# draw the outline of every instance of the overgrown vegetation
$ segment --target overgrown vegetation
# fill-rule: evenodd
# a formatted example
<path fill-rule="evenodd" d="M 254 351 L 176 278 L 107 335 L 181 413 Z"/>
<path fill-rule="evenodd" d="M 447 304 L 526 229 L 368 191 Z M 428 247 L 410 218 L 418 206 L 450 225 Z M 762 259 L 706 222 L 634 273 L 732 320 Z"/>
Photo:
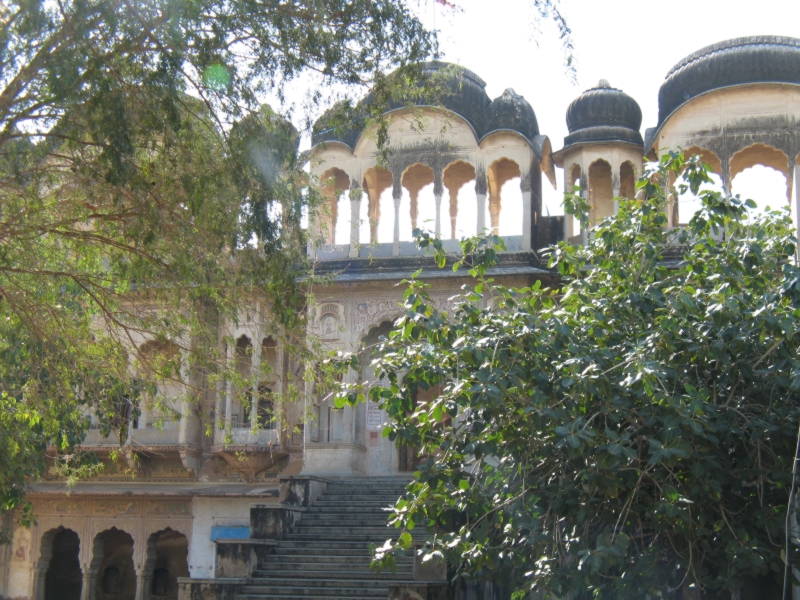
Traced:
<path fill-rule="evenodd" d="M 497 284 L 490 276 L 500 238 L 463 240 L 464 255 L 453 268 L 467 268 L 474 279 L 451 314 L 438 311 L 428 296 L 428 285 L 417 279 L 408 280 L 404 316 L 375 352 L 376 381 L 344 386 L 337 403 L 356 403 L 368 396 L 384 408 L 392 420 L 383 435 L 420 449 L 419 467 L 405 497 L 397 502 L 391 521 L 405 533 L 377 551 L 377 565 L 391 567 L 396 557 L 427 537 L 426 558 L 447 561 L 456 580 L 490 581 L 504 593 L 538 591 L 576 598 L 711 597 L 737 589 L 780 590 L 784 575 L 787 511 L 800 415 L 800 362 L 797 355 L 800 323 L 800 282 L 793 228 L 787 213 L 753 214 L 750 202 L 703 189 L 711 182 L 707 166 L 676 152 L 646 166 L 637 199 L 621 200 L 618 214 L 596 226 L 586 248 L 560 244 L 550 253 L 550 267 L 560 275 L 561 286 L 514 289 Z M 688 190 L 699 195 L 703 207 L 683 230 L 666 230 L 668 206 Z M 447 259 L 439 241 L 421 232 L 419 239 L 444 267 Z M 586 220 L 587 206 L 578 194 L 569 194 L 566 207 Z M 331 361 L 340 371 L 359 367 L 356 357 L 342 356 Z M 419 390 L 439 390 L 433 401 L 416 403 Z M 797 549 L 791 546 L 788 559 L 797 566 Z"/>
<path fill-rule="evenodd" d="M 302 213 L 318 201 L 317 189 L 304 170 L 295 128 L 259 101 L 267 91 L 281 94 L 284 87 L 305 73 L 315 73 L 322 84 L 310 101 L 329 101 L 322 90 L 334 84 L 352 92 L 395 85 L 386 72 L 403 73 L 435 51 L 435 39 L 399 0 L 307 3 L 149 0 L 133 2 L 110 0 L 68 1 L 20 0 L 0 6 L 0 430 L 0 514 L 19 506 L 28 480 L 43 474 L 46 452 L 64 477 L 94 472 L 92 460 L 74 449 L 84 436 L 89 411 L 97 413 L 103 430 L 124 436 L 126 418 L 156 381 L 179 381 L 199 410 L 211 411 L 202 400 L 221 377 L 237 377 L 225 369 L 225 342 L 218 325 L 240 320 L 243 308 L 258 298 L 275 324 L 277 338 L 291 338 L 290 349 L 303 350 L 305 300 L 295 281 L 305 267 Z M 171 351 L 145 353 L 138 350 L 147 339 Z"/>

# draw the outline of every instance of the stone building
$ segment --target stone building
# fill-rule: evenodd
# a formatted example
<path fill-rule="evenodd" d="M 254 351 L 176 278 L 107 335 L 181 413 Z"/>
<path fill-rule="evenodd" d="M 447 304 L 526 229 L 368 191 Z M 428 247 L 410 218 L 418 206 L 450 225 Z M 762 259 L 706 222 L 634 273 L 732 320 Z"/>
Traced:
<path fill-rule="evenodd" d="M 659 123 L 641 134 L 642 115 L 636 101 L 604 80 L 575 99 L 566 112 L 569 133 L 558 152 L 541 132 L 532 106 L 510 88 L 492 101 L 481 78 L 467 70 L 456 71 L 448 81 L 452 92 L 439 107 L 391 107 L 389 165 L 380 167 L 374 132 L 354 126 L 342 133 L 317 126 L 310 155 L 310 171 L 323 182 L 329 203 L 311 221 L 323 240 L 307 249 L 317 271 L 330 275 L 331 284 L 317 290 L 308 326 L 326 348 L 360 352 L 364 368 L 352 377 L 371 378 L 368 349 L 401 313 L 398 281 L 423 266 L 436 303 L 444 307 L 464 282 L 462 274 L 439 270 L 411 241 L 412 227 L 425 227 L 442 237 L 446 249 L 457 251 L 459 236 L 491 230 L 504 237 L 506 249 L 492 275 L 508 284 L 531 285 L 536 279 L 555 280 L 535 251 L 562 239 L 584 244 L 593 224 L 617 211 L 617 197 L 631 197 L 645 157 L 654 158 L 676 147 L 702 155 L 728 191 L 735 176 L 755 164 L 772 168 L 787 179 L 787 202 L 796 216 L 800 184 L 800 39 L 762 36 L 718 42 L 683 59 L 668 73 L 659 93 Z M 174 407 L 180 419 L 145 411 L 132 423 L 118 460 L 113 459 L 121 443 L 92 428 L 83 443 L 106 463 L 103 472 L 68 492 L 63 481 L 45 479 L 30 486 L 37 522 L 32 529 L 16 528 L 11 546 L 0 547 L 0 597 L 23 600 L 138 600 L 181 597 L 232 597 L 251 584 L 246 597 L 315 597 L 341 593 L 319 582 L 278 592 L 268 586 L 308 577 L 291 567 L 325 562 L 379 533 L 352 518 L 360 509 L 380 520 L 379 503 L 386 502 L 413 465 L 409 452 L 380 435 L 386 417 L 374 403 L 340 409 L 308 389 L 297 405 L 282 406 L 268 428 L 252 431 L 256 417 L 274 414 L 268 395 L 297 379 L 300 368 L 274 339 L 266 314 L 255 297 L 246 318 L 226 332 L 237 342 L 228 349 L 228 359 L 245 375 L 261 373 L 251 408 L 242 407 L 230 389 L 216 389 L 214 423 L 178 401 Z M 562 169 L 564 190 L 579 183 L 591 206 L 589 230 L 580 231 L 573 219 L 543 214 L 542 185 L 556 185 Z M 411 565 L 400 568 L 392 586 L 435 576 Z M 387 597 L 386 582 L 369 589 L 358 593 L 362 598 Z M 687 219 L 676 206 L 670 211 L 669 225 L 675 228 Z M 142 352 L 172 352 L 141 338 Z M 222 421 L 232 425 L 233 443 L 224 444 Z M 347 542 L 346 530 L 363 526 L 364 535 Z M 165 398 L 180 396 L 174 385 L 157 390 Z M 435 73 L 448 67 L 433 62 L 424 68 Z"/>

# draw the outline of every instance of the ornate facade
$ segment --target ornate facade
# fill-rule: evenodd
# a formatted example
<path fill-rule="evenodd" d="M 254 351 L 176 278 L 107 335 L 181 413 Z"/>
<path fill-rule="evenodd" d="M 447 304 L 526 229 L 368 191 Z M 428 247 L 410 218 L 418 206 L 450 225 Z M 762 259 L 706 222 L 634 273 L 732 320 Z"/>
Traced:
<path fill-rule="evenodd" d="M 465 70 L 453 71 L 443 107 L 393 107 L 390 114 L 388 162 L 381 162 L 374 131 L 354 126 L 343 133 L 316 127 L 310 157 L 310 172 L 322 181 L 329 203 L 310 219 L 318 239 L 307 249 L 317 272 L 330 275 L 330 284 L 316 288 L 308 326 L 326 348 L 361 353 L 363 369 L 351 376 L 370 379 L 369 348 L 401 313 L 402 289 L 395 284 L 422 266 L 439 308 L 446 308 L 465 282 L 462 274 L 439 270 L 411 241 L 411 229 L 423 226 L 441 237 L 447 250 L 457 251 L 459 236 L 491 230 L 504 237 L 506 249 L 492 275 L 508 284 L 529 285 L 538 280 L 557 281 L 536 251 L 562 239 L 584 244 L 595 222 L 616 212 L 619 197 L 633 197 L 644 157 L 654 158 L 677 147 L 703 156 L 728 190 L 735 175 L 758 163 L 781 172 L 787 180 L 787 202 L 796 216 L 800 182 L 800 39 L 758 37 L 724 41 L 687 56 L 669 72 L 659 94 L 659 122 L 641 135 L 642 113 L 634 99 L 603 81 L 577 98 L 566 111 L 569 133 L 561 149 L 554 152 L 529 103 L 510 89 L 491 101 L 479 76 Z M 386 415 L 373 403 L 339 409 L 307 387 L 297 404 L 277 409 L 261 399 L 292 384 L 302 386 L 300 369 L 272 338 L 271 325 L 255 299 L 248 315 L 226 333 L 237 342 L 226 350 L 228 358 L 245 376 L 258 375 L 251 408 L 246 410 L 230 387 L 218 387 L 206 412 L 181 401 L 180 390 L 165 386 L 158 393 L 175 398 L 174 413 L 142 412 L 123 445 L 91 428 L 84 443 L 106 463 L 102 473 L 69 491 L 56 477 L 30 485 L 38 523 L 30 529 L 16 528 L 12 545 L 0 548 L 0 598 L 46 600 L 178 598 L 177 578 L 209 579 L 219 571 L 215 542 L 250 538 L 250 503 L 277 504 L 280 478 L 300 475 L 325 479 L 402 473 L 411 467 L 402 450 L 380 434 Z M 557 185 L 556 167 L 562 169 L 565 190 L 579 184 L 591 207 L 589 229 L 580 232 L 571 218 L 542 214 L 542 184 Z M 275 417 L 267 428 L 253 431 L 252 424 L 263 412 Z M 675 206 L 669 224 L 678 227 L 684 219 Z M 225 444 L 223 422 L 231 425 L 233 442 Z M 425 70 L 435 73 L 446 66 L 432 62 Z"/>

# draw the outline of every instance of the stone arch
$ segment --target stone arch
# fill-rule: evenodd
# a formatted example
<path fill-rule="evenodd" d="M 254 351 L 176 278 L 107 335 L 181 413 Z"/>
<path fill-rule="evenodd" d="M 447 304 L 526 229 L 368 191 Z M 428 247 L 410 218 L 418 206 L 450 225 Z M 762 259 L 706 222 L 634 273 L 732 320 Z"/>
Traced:
<path fill-rule="evenodd" d="M 613 194 L 612 171 L 611 165 L 605 159 L 597 159 L 589 166 L 588 179 L 588 203 L 590 207 L 589 216 L 589 221 L 593 225 L 604 218 L 609 217 L 613 215 Z"/>
<path fill-rule="evenodd" d="M 709 166 L 711 173 L 711 177 L 714 182 L 711 186 L 701 188 L 724 191 L 724 185 L 725 167 L 716 152 L 696 144 L 681 150 L 686 160 L 693 156 L 699 156 L 703 163 Z M 682 226 L 688 224 L 692 217 L 701 207 L 700 199 L 689 192 L 681 195 L 677 203 L 671 203 L 669 210 L 670 223 L 674 226 Z"/>
<path fill-rule="evenodd" d="M 572 192 L 575 185 L 582 186 L 582 169 L 580 165 L 576 163 L 573 163 L 567 172 L 568 182 L 568 187 L 567 191 Z"/>
<path fill-rule="evenodd" d="M 579 193 L 585 197 L 586 192 L 583 179 L 582 166 L 577 163 L 573 163 L 564 171 L 565 179 L 565 193 L 575 193 L 575 186 L 582 188 Z M 564 239 L 572 243 L 571 239 L 577 231 L 581 228 L 580 223 L 577 217 L 566 213 L 565 210 L 564 221 Z"/>
<path fill-rule="evenodd" d="M 44 533 L 41 538 L 40 545 L 40 552 L 35 573 L 33 596 L 34 600 L 80 600 L 82 592 L 84 576 L 80 563 L 80 537 L 74 530 L 60 526 Z"/>
<path fill-rule="evenodd" d="M 258 421 L 259 428 L 273 430 L 276 426 L 276 411 L 274 394 L 281 391 L 281 368 L 279 362 L 278 344 L 272 336 L 266 336 L 261 343 L 261 362 L 262 368 L 260 380 L 258 387 L 258 403 L 256 409 L 256 417 Z"/>
<path fill-rule="evenodd" d="M 476 179 L 476 171 L 475 166 L 468 162 L 463 160 L 457 160 L 447 165 L 443 171 L 443 185 L 448 190 L 449 196 L 450 239 L 455 239 L 459 215 L 459 198 L 460 192 L 464 185 Z M 472 205 L 476 207 L 476 202 L 473 198 Z M 469 211 L 461 211 L 462 216 Z M 464 228 L 465 223 L 461 223 L 462 228 Z"/>
<path fill-rule="evenodd" d="M 178 588 L 177 577 L 189 577 L 188 562 L 188 553 L 189 543 L 186 535 L 169 527 L 150 535 L 147 542 L 144 569 L 144 574 L 142 580 L 144 600 L 178 600 Z"/>
<path fill-rule="evenodd" d="M 783 151 L 762 143 L 756 143 L 739 150 L 731 156 L 730 165 L 730 174 L 731 180 L 747 168 L 759 165 L 771 168 L 781 173 L 788 178 L 789 163 L 789 159 Z"/>
<path fill-rule="evenodd" d="M 386 190 L 391 189 L 393 185 L 393 178 L 391 170 L 376 166 L 373 166 L 365 171 L 362 182 L 362 187 L 368 198 L 366 208 L 362 202 L 362 220 L 369 228 L 369 239 L 371 244 L 375 244 L 379 243 L 378 234 L 378 227 L 381 217 L 380 200 Z M 366 235 L 361 235 L 359 239 L 366 239 Z M 391 219 L 393 214 L 390 214 L 385 216 Z M 367 219 L 363 218 L 365 211 Z M 389 240 L 381 240 L 385 242 Z"/>
<path fill-rule="evenodd" d="M 521 177 L 522 173 L 520 165 L 515 161 L 506 157 L 502 157 L 491 163 L 487 171 L 489 198 L 489 211 L 490 215 L 492 232 L 496 235 L 499 233 L 501 213 L 502 209 L 502 194 L 504 185 L 514 179 Z M 517 219 L 518 223 L 522 222 L 520 211 L 519 219 Z"/>
<path fill-rule="evenodd" d="M 340 217 L 346 219 L 350 211 L 344 211 L 343 215 L 339 214 L 344 200 L 345 205 L 349 205 L 348 195 L 340 193 L 350 189 L 350 178 L 344 171 L 336 167 L 332 167 L 324 172 L 320 178 L 321 190 L 326 202 L 321 211 L 319 224 L 321 232 L 327 243 L 332 244 L 336 243 L 337 222 Z"/>
<path fill-rule="evenodd" d="M 620 165 L 619 176 L 620 185 L 619 192 L 620 197 L 628 199 L 633 199 L 636 194 L 636 171 L 632 161 L 625 161 Z"/>
<path fill-rule="evenodd" d="M 251 421 L 251 408 L 252 394 L 247 383 L 252 376 L 253 348 L 251 339 L 243 334 L 236 339 L 234 347 L 234 367 L 237 373 L 244 381 L 244 387 L 236 389 L 231 405 L 231 417 L 234 427 L 242 427 L 249 428 Z"/>
<path fill-rule="evenodd" d="M 180 411 L 173 406 L 172 400 L 178 396 L 181 391 L 175 386 L 179 382 L 181 365 L 181 349 L 175 342 L 168 340 L 148 340 L 140 345 L 138 349 L 140 367 L 147 378 L 155 376 L 156 389 L 142 395 L 138 404 L 138 410 L 132 410 L 133 429 L 152 427 L 156 422 L 165 429 L 177 428 L 177 422 L 181 417 Z"/>
<path fill-rule="evenodd" d="M 733 184 L 736 177 L 751 169 L 758 173 L 758 167 L 764 167 L 775 171 L 783 176 L 785 188 L 784 195 L 785 200 L 791 203 L 793 175 L 790 166 L 790 159 L 784 151 L 763 143 L 754 143 L 735 152 L 730 159 L 730 190 L 733 194 Z M 763 197 L 759 198 L 756 191 L 753 198 L 761 208 L 770 203 L 769 201 L 765 202 Z M 775 185 L 777 188 L 780 184 L 776 176 Z M 767 173 L 762 172 L 762 176 L 773 177 Z M 783 198 L 777 200 L 779 206 Z"/>
<path fill-rule="evenodd" d="M 92 549 L 92 559 L 89 567 L 90 573 L 90 583 L 94 588 L 94 600 L 136 600 L 137 575 L 134 565 L 134 540 L 131 533 L 112 527 L 97 534 L 93 540 Z"/>
<path fill-rule="evenodd" d="M 422 225 L 417 221 L 421 211 L 418 203 L 420 191 L 424 188 L 434 183 L 434 173 L 431 167 L 420 162 L 415 162 L 404 170 L 401 177 L 401 185 L 408 191 L 410 198 L 410 214 L 412 230 Z M 422 209 L 426 217 L 429 211 Z"/>
<path fill-rule="evenodd" d="M 688 160 L 692 156 L 699 155 L 703 163 L 708 165 L 715 174 L 722 176 L 723 174 L 723 167 L 720 159 L 716 153 L 708 149 L 695 145 L 683 150 L 684 157 Z"/>
<path fill-rule="evenodd" d="M 243 334 L 236 339 L 234 350 L 235 367 L 238 373 L 244 377 L 249 377 L 251 373 L 252 363 L 252 343 L 250 339 L 247 335 Z"/>

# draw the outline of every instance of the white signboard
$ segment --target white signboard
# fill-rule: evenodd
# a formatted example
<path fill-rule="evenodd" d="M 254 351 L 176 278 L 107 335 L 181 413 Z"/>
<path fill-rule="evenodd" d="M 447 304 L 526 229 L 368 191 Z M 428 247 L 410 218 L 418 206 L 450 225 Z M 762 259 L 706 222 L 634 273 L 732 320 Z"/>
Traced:
<path fill-rule="evenodd" d="M 368 399 L 366 405 L 367 405 L 366 414 L 366 421 L 367 429 L 380 429 L 384 418 L 382 412 L 378 404 Z"/>

